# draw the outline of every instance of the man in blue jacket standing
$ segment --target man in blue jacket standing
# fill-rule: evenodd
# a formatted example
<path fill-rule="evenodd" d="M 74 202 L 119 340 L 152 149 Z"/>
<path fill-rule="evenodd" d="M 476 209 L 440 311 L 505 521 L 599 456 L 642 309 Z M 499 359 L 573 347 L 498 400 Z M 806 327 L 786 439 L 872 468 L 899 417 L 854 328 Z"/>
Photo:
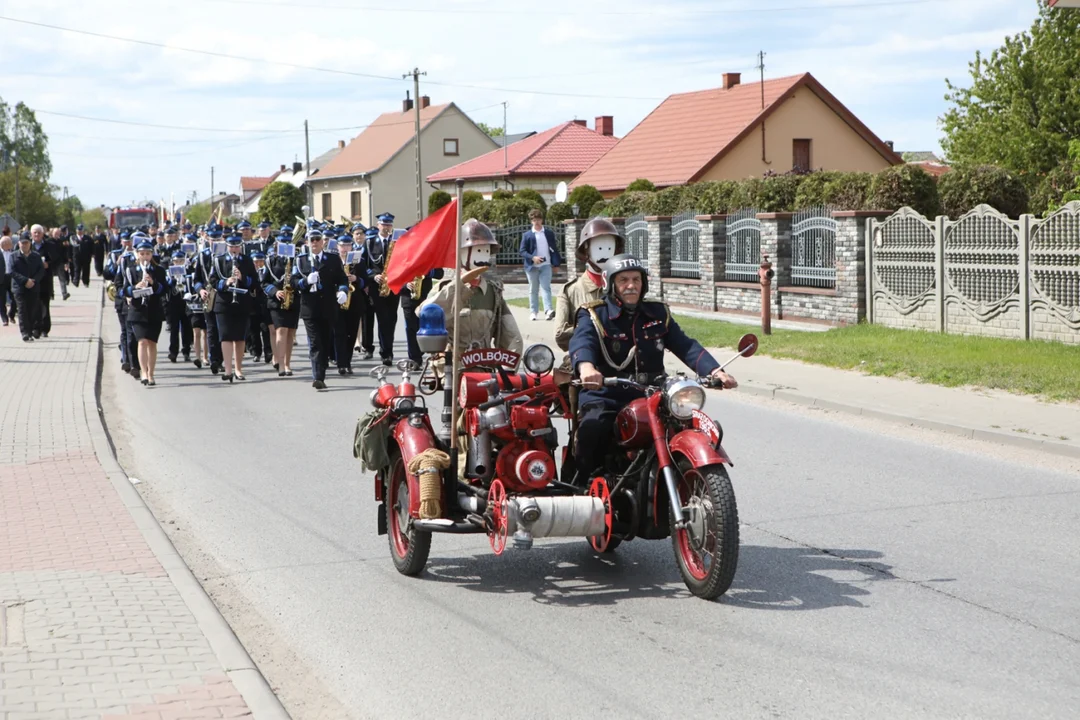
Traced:
<path fill-rule="evenodd" d="M 533 227 L 523 234 L 520 249 L 520 253 L 524 260 L 525 270 L 529 285 L 529 295 L 531 319 L 537 321 L 539 308 L 538 291 L 542 291 L 545 320 L 553 320 L 555 313 L 551 296 L 551 281 L 553 268 L 560 266 L 561 260 L 556 245 L 556 238 L 554 232 L 543 224 L 543 212 L 538 209 L 532 209 L 528 215 Z"/>

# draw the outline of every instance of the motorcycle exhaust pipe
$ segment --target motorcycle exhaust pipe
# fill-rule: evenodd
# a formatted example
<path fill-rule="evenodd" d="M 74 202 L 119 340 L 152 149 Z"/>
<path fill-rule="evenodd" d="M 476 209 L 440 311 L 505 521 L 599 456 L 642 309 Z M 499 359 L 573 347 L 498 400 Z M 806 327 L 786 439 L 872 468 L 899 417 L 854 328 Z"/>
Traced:
<path fill-rule="evenodd" d="M 535 537 L 588 537 L 606 532 L 606 511 L 602 500 L 595 496 L 525 497 L 520 496 L 509 499 L 508 532 L 513 534 L 515 547 L 529 550 Z"/>

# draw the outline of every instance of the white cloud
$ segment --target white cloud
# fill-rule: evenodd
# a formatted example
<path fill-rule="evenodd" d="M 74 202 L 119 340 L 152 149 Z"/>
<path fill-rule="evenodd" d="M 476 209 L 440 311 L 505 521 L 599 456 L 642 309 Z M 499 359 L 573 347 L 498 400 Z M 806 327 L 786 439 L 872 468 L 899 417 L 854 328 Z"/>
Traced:
<path fill-rule="evenodd" d="M 303 121 L 310 120 L 312 157 L 359 131 L 322 129 L 366 125 L 380 113 L 397 108 L 412 82 L 398 78 L 414 66 L 427 71 L 420 88 L 436 103 L 452 100 L 480 121 L 502 124 L 502 101 L 509 102 L 509 131 L 541 130 L 568 119 L 614 114 L 617 134 L 626 133 L 668 94 L 718 86 L 720 72 L 742 71 L 746 82 L 755 80 L 757 51 L 765 50 L 767 77 L 811 71 L 876 132 L 904 147 L 936 148 L 945 76 L 962 80 L 974 50 L 998 47 L 1005 36 L 1031 25 L 1035 3 L 1006 0 L 951 0 L 863 9 L 763 12 L 765 8 L 838 4 L 838 0 L 675 0 L 662 4 L 640 0 L 554 0 L 535 7 L 479 0 L 410 0 L 406 6 L 374 0 L 384 11 L 348 9 L 348 0 L 309 0 L 289 5 L 191 0 L 5 0 L 3 15 L 186 48 L 390 77 L 382 80 L 196 54 L 0 22 L 5 39 L 0 94 L 7 102 L 23 101 L 40 109 L 166 125 L 248 130 L 244 133 L 217 133 L 114 125 L 41 114 L 53 154 L 55 183 L 67 186 L 90 204 L 128 202 L 135 198 L 209 193 L 209 167 L 215 166 L 216 189 L 236 187 L 240 175 L 265 174 L 304 155 Z M 511 91 L 534 90 L 580 94 L 581 98 Z M 264 139 L 266 128 L 296 130 Z"/>

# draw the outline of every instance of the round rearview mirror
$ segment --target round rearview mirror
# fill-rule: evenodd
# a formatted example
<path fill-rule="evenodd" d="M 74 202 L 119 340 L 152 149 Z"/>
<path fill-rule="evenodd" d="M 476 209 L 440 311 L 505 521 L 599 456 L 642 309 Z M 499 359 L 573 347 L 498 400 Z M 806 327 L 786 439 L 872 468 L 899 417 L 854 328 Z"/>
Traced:
<path fill-rule="evenodd" d="M 744 357 L 749 357 L 755 354 L 758 348 L 758 338 L 753 334 L 745 334 L 740 340 L 738 346 L 739 354 Z"/>
<path fill-rule="evenodd" d="M 536 344 L 527 348 L 523 356 L 523 364 L 528 371 L 536 375 L 543 375 L 551 371 L 554 365 L 555 358 L 554 353 L 547 345 Z"/>
<path fill-rule="evenodd" d="M 557 186 L 555 192 L 555 198 L 557 202 L 565 202 L 568 196 L 568 187 L 566 182 L 562 180 Z"/>

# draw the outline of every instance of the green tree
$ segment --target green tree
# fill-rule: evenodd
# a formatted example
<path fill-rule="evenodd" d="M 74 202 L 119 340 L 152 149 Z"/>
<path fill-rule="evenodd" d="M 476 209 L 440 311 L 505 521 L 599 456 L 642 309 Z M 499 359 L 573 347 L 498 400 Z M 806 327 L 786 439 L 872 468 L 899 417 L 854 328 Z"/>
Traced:
<path fill-rule="evenodd" d="M 77 220 L 81 215 L 83 211 L 83 207 L 81 202 L 77 196 L 72 195 L 65 200 L 61 200 L 58 207 L 60 218 L 60 223 L 68 226 L 69 230 L 74 230 Z"/>
<path fill-rule="evenodd" d="M 295 218 L 302 214 L 302 208 L 305 202 L 304 192 L 290 183 L 280 182 L 271 182 L 265 189 L 259 202 L 259 212 L 261 219 L 269 221 L 274 228 L 287 224 L 291 226 L 296 222 Z"/>
<path fill-rule="evenodd" d="M 453 198 L 448 192 L 440 190 L 436 190 L 429 196 L 428 207 L 428 213 L 429 215 L 437 211 L 452 202 Z"/>
<path fill-rule="evenodd" d="M 477 126 L 489 136 L 492 137 L 500 137 L 504 135 L 503 127 L 492 127 L 482 122 L 478 122 Z"/>
<path fill-rule="evenodd" d="M 590 185 L 580 185 L 572 190 L 569 195 L 567 201 L 572 206 L 578 206 L 577 218 L 586 218 L 591 217 L 590 213 L 592 208 L 595 203 L 603 199 L 602 194 L 594 187 Z"/>
<path fill-rule="evenodd" d="M 203 202 L 187 207 L 184 211 L 184 215 L 187 221 L 195 225 L 204 225 L 208 223 L 211 214 L 211 210 L 209 202 Z"/>
<path fill-rule="evenodd" d="M 979 52 L 969 66 L 971 85 L 964 89 L 947 80 L 946 100 L 952 105 L 939 120 L 945 135 L 942 145 L 950 163 L 956 165 L 997 165 L 1015 173 L 1032 189 L 1041 176 L 1057 167 L 1066 156 L 1069 140 L 1080 136 L 1080 93 L 1077 80 L 1080 76 L 1080 12 L 1055 10 L 1040 2 L 1039 15 L 1030 29 L 1006 40 L 1004 45 L 985 57 Z"/>
<path fill-rule="evenodd" d="M 48 152 L 48 138 L 32 110 L 22 102 L 17 103 L 13 108 L 0 98 L 0 152 L 7 157 L 5 168 L 17 162 L 22 166 L 29 168 L 32 174 L 47 181 L 53 171 Z"/>
<path fill-rule="evenodd" d="M 56 196 L 57 189 L 27 167 L 19 167 L 19 183 L 20 205 L 17 220 L 24 225 L 37 223 L 46 226 L 59 226 L 61 217 L 59 202 Z M 15 175 L 16 169 L 13 167 L 0 173 L 0 213 L 8 213 L 15 216 Z"/>
<path fill-rule="evenodd" d="M 92 231 L 95 226 L 102 228 L 107 228 L 107 219 L 104 211 L 100 208 L 91 208 L 82 212 L 79 218 L 78 222 L 84 225 L 87 231 Z"/>

